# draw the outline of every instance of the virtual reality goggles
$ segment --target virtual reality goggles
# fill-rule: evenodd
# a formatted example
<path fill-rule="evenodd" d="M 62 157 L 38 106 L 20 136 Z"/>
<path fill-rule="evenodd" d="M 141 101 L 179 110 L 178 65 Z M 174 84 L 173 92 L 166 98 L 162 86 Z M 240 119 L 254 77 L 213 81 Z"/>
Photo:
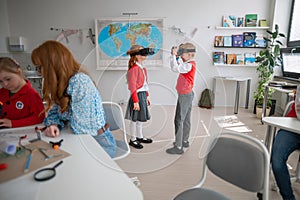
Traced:
<path fill-rule="evenodd" d="M 144 48 L 142 49 L 137 52 L 131 53 L 130 56 L 140 55 L 143 56 L 153 55 L 155 53 L 154 48 Z"/>
<path fill-rule="evenodd" d="M 195 52 L 197 51 L 194 49 L 189 49 L 179 48 L 177 54 L 179 56 L 180 56 L 184 53 Z"/>

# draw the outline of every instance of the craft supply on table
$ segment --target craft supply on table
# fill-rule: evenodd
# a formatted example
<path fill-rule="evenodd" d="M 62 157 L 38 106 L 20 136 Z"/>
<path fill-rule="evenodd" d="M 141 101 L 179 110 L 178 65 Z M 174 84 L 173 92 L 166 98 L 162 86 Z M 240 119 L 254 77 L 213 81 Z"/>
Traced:
<path fill-rule="evenodd" d="M 10 155 L 6 154 L 0 156 L 0 163 L 4 163 L 12 167 L 8 167 L 4 170 L 0 170 L 0 183 L 22 176 L 39 169 L 46 166 L 50 164 L 61 160 L 71 155 L 60 148 L 56 150 L 52 148 L 52 144 L 41 140 L 33 143 L 30 143 L 23 146 L 21 142 L 22 148 L 18 149 L 16 155 Z M 51 158 L 45 159 L 45 155 L 38 149 L 45 149 L 44 152 Z M 26 165 L 29 161 L 28 168 L 26 170 Z M 28 157 L 32 153 L 31 158 Z M 25 168 L 27 173 L 24 173 Z M 30 150 L 34 152 L 30 153 Z"/>
<path fill-rule="evenodd" d="M 55 168 L 56 168 L 63 163 L 62 159 L 60 162 L 55 165 L 51 168 L 45 168 L 41 169 L 34 173 L 34 179 L 37 181 L 45 181 L 53 178 L 56 174 L 56 170 Z"/>

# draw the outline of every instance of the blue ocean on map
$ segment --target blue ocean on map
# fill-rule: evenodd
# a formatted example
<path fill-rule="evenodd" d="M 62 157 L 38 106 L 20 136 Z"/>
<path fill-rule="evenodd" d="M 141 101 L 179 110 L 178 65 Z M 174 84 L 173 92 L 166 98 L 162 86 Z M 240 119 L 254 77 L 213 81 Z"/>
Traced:
<path fill-rule="evenodd" d="M 160 29 L 156 26 L 148 22 L 134 22 L 136 23 L 130 22 L 132 23 L 115 23 L 109 24 L 103 28 L 100 32 L 98 36 L 98 44 L 101 51 L 111 58 L 116 58 L 121 56 L 123 57 L 127 56 L 126 53 L 130 48 L 134 44 L 142 45 L 144 47 L 149 47 L 154 48 L 156 53 L 162 48 L 163 35 Z"/>

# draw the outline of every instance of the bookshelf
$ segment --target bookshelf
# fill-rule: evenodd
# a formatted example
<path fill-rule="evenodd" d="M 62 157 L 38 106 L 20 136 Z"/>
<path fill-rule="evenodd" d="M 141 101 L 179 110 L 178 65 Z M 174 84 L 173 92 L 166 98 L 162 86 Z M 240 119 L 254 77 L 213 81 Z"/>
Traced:
<path fill-rule="evenodd" d="M 214 48 L 236 48 L 241 49 L 245 48 L 256 49 L 265 49 L 265 47 L 242 47 L 228 46 L 214 46 Z"/>
<path fill-rule="evenodd" d="M 232 45 L 225 45 L 226 43 L 224 38 L 223 45 L 218 46 L 221 43 L 217 43 L 215 42 L 220 40 L 216 40 L 216 37 L 231 37 L 228 33 L 229 31 L 231 34 L 231 36 L 236 35 L 243 35 L 245 31 L 246 32 L 255 32 L 254 36 L 258 36 L 255 34 L 269 29 L 269 27 L 262 27 L 258 26 L 254 27 L 228 27 L 216 26 L 215 29 L 221 34 L 219 35 L 214 37 L 214 44 L 213 46 L 215 50 L 213 53 L 213 65 L 217 67 L 225 66 L 226 67 L 253 67 L 253 68 L 257 67 L 257 63 L 253 63 L 253 56 L 251 56 L 251 63 L 245 63 L 245 59 L 243 62 L 245 64 L 226 64 L 226 58 L 228 54 L 233 54 L 240 55 L 242 54 L 246 58 L 245 54 L 254 53 L 252 54 L 257 54 L 259 51 L 259 49 L 263 49 L 267 47 L 259 46 L 244 46 L 243 42 L 240 46 L 233 46 L 233 38 L 232 41 Z M 225 53 L 221 56 L 225 57 L 221 59 L 221 60 L 224 59 L 224 63 L 220 60 L 215 53 L 223 53 L 221 52 Z M 233 52 L 233 49 L 237 50 L 235 51 L 237 52 Z M 262 35 L 264 34 L 259 34 Z M 249 59 L 248 57 L 247 60 Z"/>
<path fill-rule="evenodd" d="M 248 67 L 252 68 L 250 67 L 256 68 L 257 66 L 257 64 L 251 64 L 253 65 L 247 64 L 213 64 L 214 66 L 221 67 Z"/>
<path fill-rule="evenodd" d="M 218 30 L 267 30 L 270 28 L 268 27 L 226 27 L 216 26 L 215 28 Z"/>

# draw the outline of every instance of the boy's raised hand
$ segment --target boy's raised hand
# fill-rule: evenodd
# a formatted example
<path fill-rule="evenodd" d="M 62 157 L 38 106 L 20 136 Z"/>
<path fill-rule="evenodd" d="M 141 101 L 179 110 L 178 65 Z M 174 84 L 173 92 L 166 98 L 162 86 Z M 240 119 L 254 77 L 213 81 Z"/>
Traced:
<path fill-rule="evenodd" d="M 171 53 L 171 54 L 177 56 L 178 48 L 179 47 L 174 46 L 173 48 L 172 46 Z"/>

